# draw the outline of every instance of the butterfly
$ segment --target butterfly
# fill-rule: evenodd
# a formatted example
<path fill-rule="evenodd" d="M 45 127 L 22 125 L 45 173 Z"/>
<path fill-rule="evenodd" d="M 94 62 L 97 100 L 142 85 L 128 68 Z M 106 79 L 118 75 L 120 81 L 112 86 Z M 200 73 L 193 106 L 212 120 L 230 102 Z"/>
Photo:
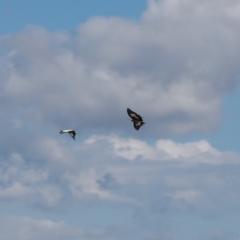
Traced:
<path fill-rule="evenodd" d="M 62 130 L 61 129 L 60 134 L 67 133 L 69 133 L 71 137 L 75 140 L 76 132 L 73 130 Z"/>
<path fill-rule="evenodd" d="M 132 120 L 131 120 L 133 123 L 133 125 L 136 130 L 139 130 L 142 125 L 145 124 L 143 121 L 142 117 L 140 115 L 128 108 L 127 107 L 127 112 L 129 116 L 130 116 Z"/>

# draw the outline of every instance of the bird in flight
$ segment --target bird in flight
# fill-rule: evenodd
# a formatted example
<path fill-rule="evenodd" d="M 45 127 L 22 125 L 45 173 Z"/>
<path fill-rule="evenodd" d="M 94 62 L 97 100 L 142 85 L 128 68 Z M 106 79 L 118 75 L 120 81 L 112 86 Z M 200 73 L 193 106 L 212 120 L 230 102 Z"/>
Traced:
<path fill-rule="evenodd" d="M 136 130 L 139 130 L 142 125 L 145 124 L 143 121 L 142 117 L 140 115 L 128 108 L 127 107 L 127 112 L 130 117 L 132 122 L 133 122 L 133 125 Z"/>
<path fill-rule="evenodd" d="M 75 140 L 76 132 L 73 130 L 62 130 L 61 129 L 60 134 L 67 133 L 69 133 L 71 137 Z"/>

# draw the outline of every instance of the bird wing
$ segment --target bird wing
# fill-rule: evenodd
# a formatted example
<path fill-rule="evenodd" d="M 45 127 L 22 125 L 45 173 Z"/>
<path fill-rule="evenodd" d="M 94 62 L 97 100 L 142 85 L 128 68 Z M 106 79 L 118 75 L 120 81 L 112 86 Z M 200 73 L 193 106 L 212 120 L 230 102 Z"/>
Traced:
<path fill-rule="evenodd" d="M 75 138 L 76 132 L 73 130 L 69 129 L 67 130 L 62 130 L 61 129 L 60 134 L 67 133 L 69 133 L 71 137 L 75 140 Z"/>
<path fill-rule="evenodd" d="M 75 140 L 75 135 L 76 135 L 75 131 L 70 131 L 69 133 L 71 137 Z"/>
<path fill-rule="evenodd" d="M 140 128 L 144 123 L 145 122 L 139 121 L 137 122 L 133 122 L 133 125 L 136 130 L 139 130 Z"/>
<path fill-rule="evenodd" d="M 75 130 L 69 129 L 64 129 L 66 130 L 62 130 L 61 129 L 60 134 L 66 133 L 68 133 Z"/>
<path fill-rule="evenodd" d="M 143 121 L 142 117 L 140 115 L 128 108 L 127 107 L 127 112 L 130 117 L 134 120 Z"/>

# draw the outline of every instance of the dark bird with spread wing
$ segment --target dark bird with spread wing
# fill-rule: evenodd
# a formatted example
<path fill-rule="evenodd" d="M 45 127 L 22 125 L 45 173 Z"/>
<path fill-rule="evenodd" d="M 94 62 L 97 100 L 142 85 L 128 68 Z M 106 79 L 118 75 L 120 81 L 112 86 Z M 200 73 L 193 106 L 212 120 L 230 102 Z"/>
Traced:
<path fill-rule="evenodd" d="M 60 134 L 67 133 L 69 133 L 71 137 L 75 140 L 76 132 L 73 130 L 62 130 L 61 129 Z"/>
<path fill-rule="evenodd" d="M 127 107 L 127 112 L 130 117 L 132 122 L 133 122 L 133 125 L 136 130 L 139 130 L 142 125 L 145 124 L 143 121 L 142 117 L 140 115 L 128 108 Z"/>

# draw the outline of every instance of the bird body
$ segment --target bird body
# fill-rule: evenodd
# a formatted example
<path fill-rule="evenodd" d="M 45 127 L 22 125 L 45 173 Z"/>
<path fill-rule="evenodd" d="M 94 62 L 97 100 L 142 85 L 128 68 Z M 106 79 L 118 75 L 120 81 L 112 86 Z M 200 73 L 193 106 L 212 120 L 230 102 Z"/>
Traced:
<path fill-rule="evenodd" d="M 74 130 L 68 129 L 70 130 L 62 130 L 61 129 L 60 134 L 66 133 L 69 133 L 71 137 L 75 140 L 76 132 Z"/>

